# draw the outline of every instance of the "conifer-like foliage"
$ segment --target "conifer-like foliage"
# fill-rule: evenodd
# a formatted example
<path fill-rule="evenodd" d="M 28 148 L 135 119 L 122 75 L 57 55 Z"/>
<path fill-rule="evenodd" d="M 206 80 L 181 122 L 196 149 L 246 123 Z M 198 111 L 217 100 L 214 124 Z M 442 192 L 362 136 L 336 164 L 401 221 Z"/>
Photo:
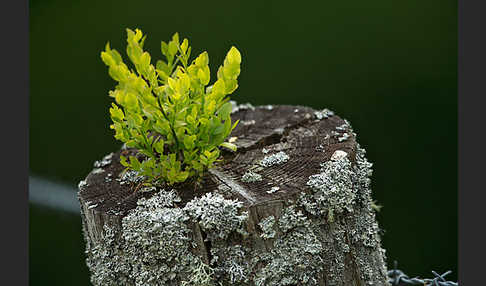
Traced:
<path fill-rule="evenodd" d="M 147 178 L 147 184 L 155 184 L 165 182 L 172 184 L 183 181 L 192 176 L 200 177 L 206 169 L 211 168 L 220 156 L 219 146 L 236 151 L 236 145 L 225 141 L 238 122 L 232 123 L 230 115 L 232 108 L 228 95 L 238 88 L 237 79 L 240 73 L 241 54 L 235 47 L 231 47 L 217 73 L 217 80 L 209 87 L 210 77 L 209 60 L 207 52 L 203 52 L 190 63 L 191 48 L 186 38 L 180 43 L 177 32 L 168 43 L 161 41 L 161 50 L 166 60 L 158 60 L 155 66 L 151 64 L 151 55 L 142 49 L 146 37 L 138 28 L 134 31 L 127 29 L 127 54 L 135 70 L 124 63 L 120 54 L 107 43 L 105 50 L 101 54 L 102 61 L 109 67 L 109 75 L 119 84 L 108 94 L 116 100 L 110 109 L 110 113 L 113 124 L 109 127 L 115 130 L 115 138 L 136 149 L 143 155 L 139 158 L 131 155 L 128 159 L 121 155 L 121 164 L 129 169 L 135 170 Z"/>

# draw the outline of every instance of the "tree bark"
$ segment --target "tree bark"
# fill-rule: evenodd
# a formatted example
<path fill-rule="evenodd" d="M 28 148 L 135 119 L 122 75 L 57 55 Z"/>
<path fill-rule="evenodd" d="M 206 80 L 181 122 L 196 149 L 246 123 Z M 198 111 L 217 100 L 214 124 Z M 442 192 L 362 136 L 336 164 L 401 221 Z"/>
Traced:
<path fill-rule="evenodd" d="M 234 107 L 232 118 L 241 120 L 231 136 L 236 137 L 237 153 L 224 152 L 222 161 L 204 176 L 201 185 L 190 182 L 163 188 L 148 188 L 141 185 L 143 179 L 134 172 L 124 172 L 119 162 L 120 155 L 136 154 L 135 150 L 125 148 L 96 162 L 95 168 L 79 186 L 79 195 L 86 246 L 87 264 L 91 272 L 91 280 L 94 285 L 388 285 L 387 280 L 384 250 L 381 246 L 378 226 L 372 206 L 370 184 L 371 168 L 349 123 L 327 110 L 317 111 L 311 108 L 299 106 L 252 106 L 247 104 Z"/>

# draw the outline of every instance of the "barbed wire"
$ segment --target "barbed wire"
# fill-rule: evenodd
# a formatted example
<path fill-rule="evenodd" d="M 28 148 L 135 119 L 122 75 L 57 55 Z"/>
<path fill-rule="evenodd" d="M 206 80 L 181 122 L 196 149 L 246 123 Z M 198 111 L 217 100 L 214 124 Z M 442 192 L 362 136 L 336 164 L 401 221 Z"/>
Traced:
<path fill-rule="evenodd" d="M 391 285 L 396 286 L 418 285 L 427 286 L 456 286 L 460 285 L 457 282 L 447 281 L 444 277 L 453 271 L 447 271 L 441 275 L 434 271 L 431 273 L 436 277 L 431 279 L 421 279 L 417 277 L 413 278 L 409 278 L 403 271 L 397 269 L 397 260 L 394 263 L 394 269 L 388 271 L 387 275 L 389 279 L 388 281 Z"/>

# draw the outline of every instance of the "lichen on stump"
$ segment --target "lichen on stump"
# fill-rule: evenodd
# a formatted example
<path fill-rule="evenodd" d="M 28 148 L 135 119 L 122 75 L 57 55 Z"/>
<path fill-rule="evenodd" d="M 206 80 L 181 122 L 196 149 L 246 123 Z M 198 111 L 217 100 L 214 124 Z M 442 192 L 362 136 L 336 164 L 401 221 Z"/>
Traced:
<path fill-rule="evenodd" d="M 95 168 L 79 185 L 79 195 L 86 246 L 87 264 L 91 272 L 91 283 L 98 285 L 387 285 L 385 253 L 381 246 L 370 190 L 371 164 L 365 159 L 365 152 L 356 141 L 356 135 L 347 121 L 340 118 L 327 109 L 319 111 L 303 106 L 264 106 L 256 107 L 247 104 L 234 107 L 232 117 L 241 121 L 231 136 L 237 137 L 238 152 L 224 154 L 224 161 L 206 173 L 200 186 L 191 182 L 163 188 L 139 188 L 143 179 L 134 172 L 124 172 L 119 160 L 120 154 L 135 154 L 136 150 L 123 148 L 95 163 Z"/>

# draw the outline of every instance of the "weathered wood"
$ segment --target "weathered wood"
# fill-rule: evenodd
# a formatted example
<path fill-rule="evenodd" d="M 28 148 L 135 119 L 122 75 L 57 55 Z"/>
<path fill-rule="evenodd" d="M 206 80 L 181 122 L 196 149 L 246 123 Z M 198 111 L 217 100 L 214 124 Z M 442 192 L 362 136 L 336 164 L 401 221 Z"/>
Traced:
<path fill-rule="evenodd" d="M 238 105 L 233 111 L 232 118 L 241 120 L 231 136 L 237 137 L 238 152 L 225 152 L 223 162 L 206 174 L 201 185 L 197 186 L 190 182 L 162 189 L 138 188 L 141 178 L 132 172 L 124 173 L 119 161 L 120 154 L 135 154 L 135 150 L 123 149 L 95 163 L 95 168 L 79 186 L 79 196 L 86 244 L 87 264 L 91 272 L 91 280 L 94 285 L 220 285 L 330 285 L 387 285 L 385 258 L 372 205 L 370 185 L 371 165 L 367 161 L 348 122 L 326 110 L 318 111 L 303 106 L 264 106 Z"/>

